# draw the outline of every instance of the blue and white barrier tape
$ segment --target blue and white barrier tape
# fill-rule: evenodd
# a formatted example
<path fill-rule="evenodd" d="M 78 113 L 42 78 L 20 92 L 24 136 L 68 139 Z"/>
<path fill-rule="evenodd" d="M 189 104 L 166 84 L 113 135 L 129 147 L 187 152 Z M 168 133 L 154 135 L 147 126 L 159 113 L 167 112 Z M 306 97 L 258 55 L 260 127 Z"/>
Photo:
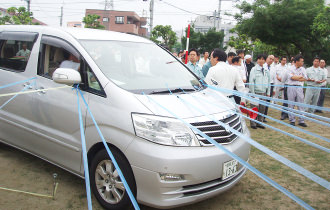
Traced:
<path fill-rule="evenodd" d="M 168 109 L 160 104 L 155 100 L 148 96 L 143 93 L 142 94 L 144 95 L 150 100 L 169 113 L 200 135 L 214 145 L 219 149 L 223 151 L 228 155 L 239 162 L 242 165 L 247 168 L 252 172 L 275 188 L 277 189 L 286 195 L 301 206 L 306 209 L 313 209 L 313 208 L 292 193 L 287 190 L 277 183 L 259 171 L 241 158 L 235 154 L 226 149 L 225 147 L 218 143 L 208 136 L 184 120 Z"/>
<path fill-rule="evenodd" d="M 89 171 L 87 155 L 86 148 L 86 143 L 85 139 L 83 123 L 81 109 L 79 99 L 79 94 L 78 92 L 79 88 L 79 84 L 76 88 L 77 98 L 78 108 L 79 116 L 79 120 L 81 139 L 83 155 L 84 172 L 85 178 L 86 191 L 87 195 L 88 207 L 89 210 L 92 210 L 92 202 L 91 197 L 90 184 Z"/>
<path fill-rule="evenodd" d="M 33 85 L 35 84 L 35 80 L 32 84 L 28 85 L 25 87 L 15 95 L 13 96 L 9 99 L 2 105 L 0 106 L 0 110 L 5 106 L 11 101 L 19 95 L 19 93 L 23 92 L 29 88 Z"/>
<path fill-rule="evenodd" d="M 0 89 L 6 88 L 12 86 L 26 82 L 37 78 L 35 77 L 34 77 L 24 80 L 12 83 L 2 86 L 0 86 Z"/>
<path fill-rule="evenodd" d="M 326 88 L 319 86 L 321 87 L 311 86 L 301 86 L 285 85 L 277 85 L 265 84 L 261 84 L 247 83 L 243 83 L 246 85 L 261 86 L 266 86 L 281 87 L 293 87 L 298 88 L 298 87 L 313 89 L 321 89 L 330 90 L 330 88 Z"/>
<path fill-rule="evenodd" d="M 206 113 L 192 104 L 186 101 L 179 96 L 176 96 L 180 99 L 210 119 L 226 129 L 230 130 L 231 132 L 240 137 L 258 149 L 282 163 L 301 174 L 317 183 L 327 189 L 330 190 L 330 183 L 326 180 L 316 175 L 300 166 L 289 160 L 285 158 L 271 150 L 257 142 L 237 131 L 228 125 L 216 119 L 212 116 Z"/>
<path fill-rule="evenodd" d="M 138 210 L 140 209 L 136 200 L 123 174 L 115 158 L 110 150 L 104 137 L 89 107 L 80 89 L 78 89 L 81 96 L 94 123 L 99 135 L 100 136 L 108 154 L 112 161 L 117 171 L 119 176 L 122 181 L 130 199 L 135 209 Z"/>
<path fill-rule="evenodd" d="M 317 138 L 319 138 L 323 139 L 324 137 L 318 135 L 308 131 L 295 126 L 293 126 L 289 124 L 273 118 L 269 116 L 263 114 L 248 108 L 240 105 L 238 105 L 238 106 L 257 114 L 262 116 L 279 123 L 289 127 L 307 134 Z M 302 138 L 281 130 L 272 126 L 262 123 L 261 124 L 263 125 L 270 128 L 280 132 L 291 137 L 303 142 L 318 149 L 322 150 L 326 152 L 330 153 L 330 149 L 324 147 L 314 143 Z M 235 112 L 238 114 L 243 117 L 258 123 L 260 123 L 259 121 L 252 119 L 239 112 Z M 215 104 L 210 102 L 206 100 L 201 101 L 204 102 L 205 102 L 211 105 L 216 106 Z M 190 96 L 194 97 L 200 104 L 202 102 L 193 95 L 191 94 Z M 330 140 L 325 138 L 324 140 L 330 143 Z"/>
<path fill-rule="evenodd" d="M 245 98 L 248 100 L 258 102 L 258 103 L 284 112 L 290 114 L 292 114 L 299 117 L 324 125 L 330 127 L 330 124 L 304 116 L 293 112 L 295 110 L 290 108 L 271 103 L 266 101 L 259 100 L 252 97 L 250 97 L 237 91 L 221 88 L 208 85 L 208 87 L 212 89 L 217 91 L 222 92 L 233 94 L 237 96 Z M 255 95 L 257 97 L 261 96 L 260 95 L 252 94 Z M 328 122 L 328 120 L 330 119 L 326 118 Z M 286 111 L 289 110 L 291 111 Z"/>

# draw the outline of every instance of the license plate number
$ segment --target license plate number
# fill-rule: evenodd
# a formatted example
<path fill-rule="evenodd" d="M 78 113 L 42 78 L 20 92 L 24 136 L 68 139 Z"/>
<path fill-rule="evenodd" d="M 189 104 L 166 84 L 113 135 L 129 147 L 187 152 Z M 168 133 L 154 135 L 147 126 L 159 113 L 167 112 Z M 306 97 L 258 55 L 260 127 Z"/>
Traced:
<path fill-rule="evenodd" d="M 223 165 L 223 171 L 222 180 L 224 180 L 233 175 L 237 172 L 237 168 L 238 164 L 237 160 L 230 160 L 232 161 L 225 162 Z"/>

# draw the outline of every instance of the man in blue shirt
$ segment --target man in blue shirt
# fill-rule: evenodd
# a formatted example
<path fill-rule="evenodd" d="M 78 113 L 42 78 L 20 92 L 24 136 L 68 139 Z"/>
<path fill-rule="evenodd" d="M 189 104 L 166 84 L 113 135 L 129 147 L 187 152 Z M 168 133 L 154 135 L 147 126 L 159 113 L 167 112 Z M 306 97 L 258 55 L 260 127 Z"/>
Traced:
<path fill-rule="evenodd" d="M 203 75 L 201 67 L 199 66 L 197 62 L 198 60 L 198 51 L 195 49 L 190 49 L 189 54 L 189 58 L 188 56 L 189 62 L 186 64 L 187 66 L 193 73 L 199 77 L 199 78 L 204 79 L 204 75 Z"/>

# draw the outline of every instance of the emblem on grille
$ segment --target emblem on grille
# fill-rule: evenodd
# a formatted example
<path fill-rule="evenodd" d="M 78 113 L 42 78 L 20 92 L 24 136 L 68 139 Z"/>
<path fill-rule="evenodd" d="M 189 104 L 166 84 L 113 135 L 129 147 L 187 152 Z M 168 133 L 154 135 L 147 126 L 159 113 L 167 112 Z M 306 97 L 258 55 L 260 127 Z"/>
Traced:
<path fill-rule="evenodd" d="M 228 127 L 227 125 L 225 128 L 225 130 L 226 132 L 230 134 L 231 134 L 231 132 Z"/>

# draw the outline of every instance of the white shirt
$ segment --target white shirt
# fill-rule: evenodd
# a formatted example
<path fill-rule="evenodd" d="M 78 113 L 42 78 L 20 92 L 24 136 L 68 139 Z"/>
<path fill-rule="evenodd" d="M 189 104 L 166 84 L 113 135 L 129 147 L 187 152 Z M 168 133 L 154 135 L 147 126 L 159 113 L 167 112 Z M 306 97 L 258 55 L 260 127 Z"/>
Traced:
<path fill-rule="evenodd" d="M 209 60 L 208 57 L 206 61 L 204 58 L 204 57 L 200 59 L 199 64 L 202 68 Z"/>
<path fill-rule="evenodd" d="M 282 79 L 282 75 L 284 71 L 285 72 L 287 71 L 287 67 L 286 65 L 282 66 L 281 63 L 279 64 L 275 67 L 275 76 L 274 81 L 275 85 L 279 85 L 283 84 L 283 81 L 280 81 L 276 78 L 278 77 Z"/>
<path fill-rule="evenodd" d="M 270 83 L 274 83 L 276 75 L 275 77 L 276 72 L 275 74 L 275 68 L 271 66 L 273 65 L 271 63 L 270 68 L 268 68 L 268 64 L 266 63 L 264 63 L 263 67 L 264 69 L 268 69 L 270 72 Z"/>
<path fill-rule="evenodd" d="M 246 72 L 243 66 L 231 65 L 238 70 L 240 74 L 241 78 L 243 81 L 243 83 L 245 79 L 245 82 L 247 78 L 246 77 Z"/>
<path fill-rule="evenodd" d="M 233 90 L 235 86 L 237 90 L 241 92 L 245 92 L 245 87 L 242 79 L 237 69 L 224 62 L 218 62 L 216 65 L 210 68 L 207 75 L 206 76 L 205 81 L 207 84 L 215 86 L 226 89 Z M 222 93 L 227 96 L 232 94 L 225 92 Z"/>
<path fill-rule="evenodd" d="M 326 81 L 321 84 L 321 86 L 326 86 L 327 82 L 328 70 L 325 68 L 320 68 L 322 71 L 323 69 L 326 76 Z"/>
<path fill-rule="evenodd" d="M 62 68 L 68 68 L 73 69 L 78 71 L 80 64 L 81 63 L 77 63 L 70 60 L 65 60 L 63 61 L 62 61 L 59 67 Z"/>

